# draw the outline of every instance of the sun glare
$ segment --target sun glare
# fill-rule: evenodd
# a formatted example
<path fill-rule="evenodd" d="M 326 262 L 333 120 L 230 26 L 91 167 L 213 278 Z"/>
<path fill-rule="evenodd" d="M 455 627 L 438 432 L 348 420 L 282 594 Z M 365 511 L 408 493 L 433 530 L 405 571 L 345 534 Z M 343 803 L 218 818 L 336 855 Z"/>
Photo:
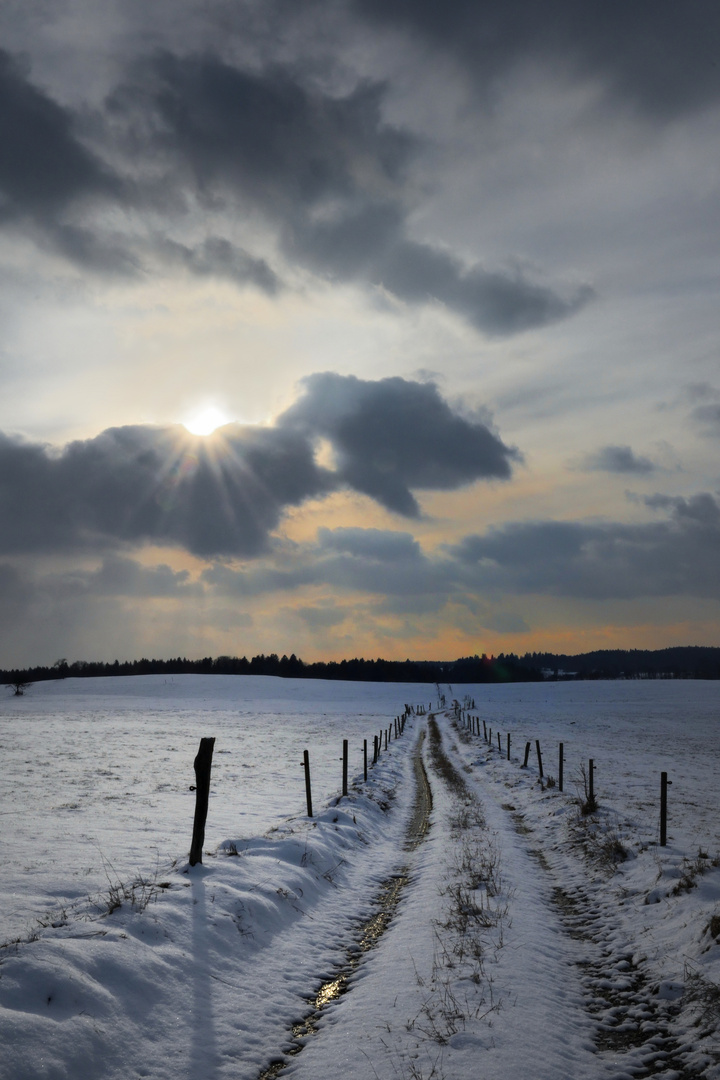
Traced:
<path fill-rule="evenodd" d="M 184 421 L 184 425 L 188 431 L 195 435 L 202 436 L 207 436 L 211 434 L 219 427 L 229 422 L 228 418 L 221 410 L 214 406 L 209 406 L 193 415 Z"/>

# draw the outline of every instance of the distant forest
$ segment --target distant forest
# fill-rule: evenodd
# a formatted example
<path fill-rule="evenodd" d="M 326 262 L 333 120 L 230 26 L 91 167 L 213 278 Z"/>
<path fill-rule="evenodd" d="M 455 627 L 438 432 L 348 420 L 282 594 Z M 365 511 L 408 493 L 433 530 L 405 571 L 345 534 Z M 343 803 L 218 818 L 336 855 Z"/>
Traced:
<path fill-rule="evenodd" d="M 601 650 L 575 656 L 547 653 L 527 653 L 521 657 L 511 654 L 473 656 L 446 662 L 427 661 L 364 659 L 306 663 L 294 655 L 261 654 L 250 659 L 225 656 L 195 660 L 180 658 L 165 660 L 145 659 L 123 662 L 56 661 L 52 666 L 0 671 L 0 683 L 11 685 L 72 677 L 124 676 L 152 674 L 170 675 L 191 673 L 237 675 L 268 675 L 285 677 L 356 681 L 460 684 L 555 680 L 679 678 L 720 679 L 720 648 L 689 646 L 655 650 Z"/>

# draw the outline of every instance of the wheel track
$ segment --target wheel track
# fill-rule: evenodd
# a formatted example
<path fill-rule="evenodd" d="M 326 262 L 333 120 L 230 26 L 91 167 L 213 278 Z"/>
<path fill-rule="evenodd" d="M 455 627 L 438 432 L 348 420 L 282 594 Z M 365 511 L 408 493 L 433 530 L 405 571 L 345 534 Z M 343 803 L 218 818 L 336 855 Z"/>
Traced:
<path fill-rule="evenodd" d="M 351 991 L 351 980 L 367 953 L 376 946 L 391 923 L 403 894 L 411 879 L 409 865 L 405 863 L 382 882 L 371 904 L 374 913 L 359 924 L 347 949 L 345 959 L 307 1000 L 307 1012 L 290 1026 L 288 1046 L 258 1075 L 258 1080 L 272 1080 L 282 1074 L 307 1045 L 307 1040 L 318 1033 L 320 1020 L 327 1006 Z M 415 796 L 403 846 L 403 851 L 410 852 L 420 846 L 429 831 L 432 806 L 432 793 L 422 757 L 422 748 L 426 733 L 422 730 L 413 755 L 413 769 L 415 780 Z"/>

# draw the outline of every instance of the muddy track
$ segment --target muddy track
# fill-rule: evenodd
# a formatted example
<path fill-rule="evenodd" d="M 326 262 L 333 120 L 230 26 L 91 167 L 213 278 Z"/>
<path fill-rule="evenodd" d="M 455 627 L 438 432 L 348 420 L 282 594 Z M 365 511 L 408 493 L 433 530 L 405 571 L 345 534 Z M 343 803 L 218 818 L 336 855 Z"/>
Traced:
<path fill-rule="evenodd" d="M 351 979 L 368 952 L 377 945 L 390 924 L 410 879 L 410 867 L 405 863 L 382 882 L 371 904 L 372 914 L 358 925 L 347 947 L 345 958 L 330 978 L 325 980 L 307 1000 L 307 1011 L 302 1018 L 293 1023 L 288 1033 L 290 1043 L 259 1075 L 258 1080 L 272 1080 L 282 1074 L 296 1056 L 302 1052 L 309 1038 L 318 1033 L 320 1020 L 327 1005 L 341 997 L 351 989 Z M 422 730 L 413 757 L 413 767 L 415 778 L 415 796 L 402 850 L 409 852 L 417 848 L 424 840 L 429 830 L 432 807 L 432 794 L 422 756 L 425 733 Z"/>
<path fill-rule="evenodd" d="M 680 1045 L 671 1030 L 672 1020 L 682 1010 L 679 1003 L 660 999 L 652 990 L 649 976 L 642 964 L 636 964 L 631 953 L 618 952 L 610 943 L 607 928 L 610 919 L 609 900 L 604 902 L 581 888 L 569 892 L 553 882 L 553 870 L 541 849 L 533 845 L 533 831 L 509 803 L 502 807 L 511 812 L 514 828 L 551 884 L 550 899 L 568 936 L 584 945 L 584 956 L 576 961 L 586 999 L 586 1009 L 595 1026 L 594 1042 L 599 1054 L 608 1056 L 637 1080 L 665 1076 L 674 1080 L 699 1080 L 697 1072 L 686 1070 Z"/>

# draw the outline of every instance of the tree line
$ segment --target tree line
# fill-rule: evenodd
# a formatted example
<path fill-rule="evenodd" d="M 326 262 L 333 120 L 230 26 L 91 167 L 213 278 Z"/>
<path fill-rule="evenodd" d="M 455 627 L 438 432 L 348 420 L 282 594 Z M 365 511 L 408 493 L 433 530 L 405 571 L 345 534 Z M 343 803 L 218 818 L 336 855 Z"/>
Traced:
<path fill-rule="evenodd" d="M 208 657 L 193 660 L 182 657 L 164 660 L 143 658 L 131 661 L 98 662 L 57 660 L 54 665 L 0 671 L 0 682 L 9 685 L 75 677 L 124 676 L 155 674 L 169 675 L 184 674 L 267 675 L 285 677 L 351 681 L 388 682 L 472 683 L 514 681 L 538 681 L 542 679 L 541 671 L 521 662 L 515 655 L 493 657 L 477 656 L 446 662 L 354 658 L 335 661 L 304 662 L 295 655 L 280 657 L 275 653 L 268 655 L 260 654 L 249 659 L 228 656 Z"/>
<path fill-rule="evenodd" d="M 179 657 L 165 660 L 143 658 L 131 661 L 57 661 L 52 665 L 0 671 L 0 683 L 12 686 L 68 677 L 198 674 L 257 675 L 351 681 L 465 684 L 575 679 L 664 678 L 720 679 L 720 647 L 687 646 L 656 650 L 602 650 L 576 655 L 546 653 L 502 654 L 496 656 L 476 655 L 447 662 L 353 658 L 337 661 L 305 662 L 295 655 L 260 654 L 250 658 L 225 656 L 190 659 Z"/>

